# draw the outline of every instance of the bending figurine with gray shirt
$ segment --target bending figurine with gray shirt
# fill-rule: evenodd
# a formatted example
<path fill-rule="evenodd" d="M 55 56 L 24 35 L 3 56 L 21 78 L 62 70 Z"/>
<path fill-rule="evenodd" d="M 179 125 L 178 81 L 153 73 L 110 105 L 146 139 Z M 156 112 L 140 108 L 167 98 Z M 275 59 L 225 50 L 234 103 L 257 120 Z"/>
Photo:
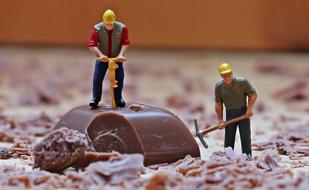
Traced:
<path fill-rule="evenodd" d="M 224 147 L 230 147 L 234 149 L 236 131 L 238 125 L 241 140 L 242 152 L 248 156 L 250 160 L 252 156 L 251 141 L 250 118 L 253 114 L 253 107 L 256 101 L 257 97 L 256 90 L 251 85 L 247 79 L 240 77 L 233 77 L 233 74 L 231 64 L 224 63 L 219 66 L 219 72 L 223 80 L 219 81 L 216 85 L 215 90 L 215 100 L 216 102 L 215 107 L 219 128 L 222 129 L 223 117 L 223 103 L 226 110 L 226 122 L 234 118 L 241 116 L 245 114 L 247 117 L 247 119 L 231 124 L 225 127 L 225 136 Z M 248 98 L 248 104 L 247 101 L 247 96 Z"/>

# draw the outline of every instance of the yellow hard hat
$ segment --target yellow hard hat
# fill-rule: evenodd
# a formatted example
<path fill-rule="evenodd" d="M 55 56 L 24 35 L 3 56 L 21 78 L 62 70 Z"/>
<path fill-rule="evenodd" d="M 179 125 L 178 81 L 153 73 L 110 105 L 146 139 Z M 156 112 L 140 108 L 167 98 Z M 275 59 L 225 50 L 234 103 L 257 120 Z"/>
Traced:
<path fill-rule="evenodd" d="M 114 12 L 112 10 L 108 9 L 109 10 L 106 10 L 103 14 L 102 18 L 104 23 L 108 24 L 111 25 L 109 24 L 114 24 L 116 20 L 116 16 Z"/>
<path fill-rule="evenodd" d="M 220 74 L 224 74 L 232 72 L 232 68 L 230 64 L 226 63 L 222 63 L 222 65 L 221 63 L 218 69 Z"/>

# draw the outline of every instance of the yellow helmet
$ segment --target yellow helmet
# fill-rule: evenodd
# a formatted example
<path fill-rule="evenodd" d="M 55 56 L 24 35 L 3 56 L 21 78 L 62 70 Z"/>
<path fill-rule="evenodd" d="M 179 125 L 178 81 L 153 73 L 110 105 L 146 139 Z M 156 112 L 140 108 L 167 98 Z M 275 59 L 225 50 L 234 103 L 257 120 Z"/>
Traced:
<path fill-rule="evenodd" d="M 109 10 L 106 10 L 103 14 L 102 18 L 104 23 L 109 24 L 114 24 L 116 20 L 116 16 L 114 12 L 112 10 L 108 9 Z"/>
<path fill-rule="evenodd" d="M 224 74 L 232 72 L 232 68 L 230 64 L 226 63 L 222 63 L 222 65 L 221 63 L 218 69 L 220 74 Z"/>

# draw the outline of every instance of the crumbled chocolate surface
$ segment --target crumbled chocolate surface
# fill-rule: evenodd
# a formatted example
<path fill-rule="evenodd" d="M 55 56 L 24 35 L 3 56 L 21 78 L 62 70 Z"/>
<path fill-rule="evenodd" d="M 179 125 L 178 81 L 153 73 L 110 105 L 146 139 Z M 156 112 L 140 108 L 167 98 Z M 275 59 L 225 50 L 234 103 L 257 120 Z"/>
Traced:
<path fill-rule="evenodd" d="M 269 152 L 260 157 L 256 157 L 251 161 L 246 161 L 244 157 L 238 155 L 235 160 L 231 160 L 226 152 L 215 152 L 210 160 L 205 161 L 188 156 L 182 160 L 169 165 L 158 166 L 156 169 L 144 168 L 143 163 L 143 156 L 138 154 L 118 156 L 107 161 L 96 162 L 87 167 L 84 171 L 68 171 L 63 174 L 55 174 L 39 170 L 27 172 L 1 167 L 0 170 L 6 171 L 10 175 L 2 176 L 0 181 L 1 187 L 27 189 L 25 188 L 39 189 L 37 188 L 52 189 L 56 188 L 89 189 L 98 189 L 103 187 L 110 189 L 116 188 L 117 189 L 186 189 L 251 189 L 257 188 L 258 189 L 301 189 L 308 186 L 308 172 L 298 176 L 294 176 L 290 170 L 281 168 L 278 165 L 277 156 L 275 152 Z M 146 178 L 145 174 L 151 176 Z"/>
<path fill-rule="evenodd" d="M 88 52 L 71 50 L 57 51 L 51 56 L 41 50 L 17 53 L 13 51 L 10 56 L 5 55 L 7 51 L 0 51 L 0 142 L 6 146 L 0 149 L 0 189 L 53 189 L 135 189 L 250 189 L 309 189 L 308 160 L 308 119 L 301 123 L 301 117 L 290 116 L 309 112 L 308 99 L 308 68 L 305 63 L 297 64 L 298 59 L 290 65 L 286 64 L 290 59 L 269 59 L 272 55 L 258 60 L 254 70 L 244 65 L 247 59 L 242 59 L 233 63 L 236 74 L 247 76 L 250 81 L 256 86 L 259 94 L 252 121 L 252 139 L 254 151 L 252 161 L 247 161 L 245 157 L 229 149 L 222 151 L 216 151 L 223 147 L 223 131 L 214 132 L 204 138 L 209 141 L 210 149 L 202 151 L 208 155 L 200 159 L 188 156 L 172 164 L 163 164 L 144 167 L 140 156 L 122 155 L 100 155 L 95 152 L 85 152 L 89 159 L 97 160 L 87 167 L 89 163 L 82 160 L 82 166 L 73 164 L 77 168 L 86 168 L 78 171 L 67 168 L 62 174 L 49 172 L 39 168 L 32 169 L 35 159 L 33 147 L 52 131 L 59 118 L 44 114 L 40 114 L 44 109 L 47 114 L 52 112 L 61 116 L 73 107 L 84 104 L 88 101 L 91 90 L 91 77 L 93 73 L 93 61 Z M 185 121 L 193 134 L 193 118 L 197 118 L 201 129 L 215 123 L 213 90 L 215 82 L 220 79 L 214 66 L 213 55 L 209 59 L 199 53 L 164 55 L 145 52 L 141 54 L 131 54 L 125 67 L 126 76 L 123 95 L 125 100 L 149 104 L 169 109 Z M 45 163 L 36 162 L 48 169 L 49 164 L 56 166 L 55 162 L 66 165 L 72 161 L 70 155 L 78 155 L 79 151 L 63 147 L 74 147 L 82 152 L 84 145 L 75 138 L 69 143 L 64 139 L 57 147 L 61 150 L 44 157 L 44 153 L 54 150 L 53 146 L 62 135 L 57 134 L 50 144 L 42 145 L 37 153 L 39 158 L 52 158 Z M 108 84 L 105 79 L 103 86 L 103 103 L 109 103 Z M 284 111 L 283 116 L 277 119 L 277 111 Z M 10 110 L 11 116 L 1 114 Z M 294 112 L 290 107 L 297 108 L 298 112 Z M 273 139 L 267 136 L 272 131 Z M 224 53 L 224 57 L 235 59 Z M 19 116 L 21 115 L 31 115 L 34 110 L 34 116 Z M 297 124 L 289 124 L 291 119 Z M 132 107 L 138 112 L 140 108 Z M 59 153 L 65 155 L 57 157 Z"/>
<path fill-rule="evenodd" d="M 309 100 L 309 86 L 308 79 L 302 79 L 304 80 L 299 80 L 295 82 L 289 86 L 276 92 L 274 95 L 274 97 L 282 101 L 289 102 L 293 102 L 302 101 L 304 102 Z"/>
<path fill-rule="evenodd" d="M 21 116 L 15 117 L 0 115 L 0 141 L 3 142 L 16 143 L 20 141 L 28 141 L 28 143 L 32 143 L 33 142 L 39 137 L 41 137 L 49 133 L 53 128 L 57 120 L 57 118 L 48 116 L 47 114 L 43 113 L 40 114 L 32 116 Z"/>

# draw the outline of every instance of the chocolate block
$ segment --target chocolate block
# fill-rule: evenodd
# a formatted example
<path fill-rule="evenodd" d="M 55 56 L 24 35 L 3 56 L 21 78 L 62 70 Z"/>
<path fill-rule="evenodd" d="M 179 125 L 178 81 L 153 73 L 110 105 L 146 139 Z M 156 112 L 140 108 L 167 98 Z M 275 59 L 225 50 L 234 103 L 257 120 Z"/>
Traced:
<path fill-rule="evenodd" d="M 144 155 L 145 159 L 145 165 L 164 163 L 170 163 L 185 157 L 188 154 L 194 157 L 200 157 L 199 147 L 190 132 L 181 120 L 172 113 L 166 110 L 150 106 L 138 104 L 129 104 L 124 108 L 117 108 L 113 109 L 107 106 L 101 106 L 96 109 L 92 109 L 87 106 L 81 106 L 73 109 L 66 114 L 58 123 L 55 129 L 65 127 L 77 130 L 82 133 L 86 133 L 95 150 L 99 152 L 106 152 L 117 151 L 121 153 L 140 153 Z"/>

